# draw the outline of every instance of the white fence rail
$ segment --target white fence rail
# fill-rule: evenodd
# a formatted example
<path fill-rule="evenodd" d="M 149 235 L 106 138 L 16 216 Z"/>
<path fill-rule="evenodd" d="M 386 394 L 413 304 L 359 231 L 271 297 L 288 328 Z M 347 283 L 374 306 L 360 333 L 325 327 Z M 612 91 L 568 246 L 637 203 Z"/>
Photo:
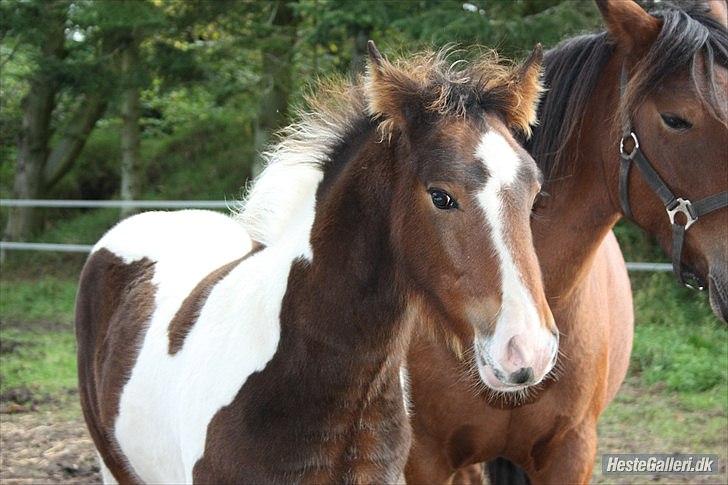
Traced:
<path fill-rule="evenodd" d="M 131 208 L 154 209 L 183 209 L 188 208 L 221 209 L 229 209 L 235 202 L 208 200 L 191 201 L 177 200 L 142 200 L 132 201 L 110 200 L 62 200 L 40 199 L 0 199 L 0 206 L 13 207 L 70 208 Z"/>
<path fill-rule="evenodd" d="M 183 209 L 192 208 L 215 209 L 229 209 L 234 203 L 226 201 L 203 200 L 195 201 L 173 200 L 146 200 L 128 201 L 106 200 L 62 200 L 40 199 L 0 199 L 0 207 L 32 207 L 55 208 L 129 208 L 152 209 Z M 87 253 L 91 251 L 93 245 L 18 242 L 0 242 L 0 251 L 11 250 L 43 251 L 62 252 Z M 627 270 L 638 272 L 644 271 L 661 272 L 672 272 L 672 266 L 668 263 L 642 262 L 626 262 Z"/>
<path fill-rule="evenodd" d="M 0 251 L 9 250 L 20 250 L 41 251 L 62 252 L 85 253 L 89 253 L 92 249 L 94 245 L 70 244 L 42 243 L 18 242 L 0 242 Z"/>

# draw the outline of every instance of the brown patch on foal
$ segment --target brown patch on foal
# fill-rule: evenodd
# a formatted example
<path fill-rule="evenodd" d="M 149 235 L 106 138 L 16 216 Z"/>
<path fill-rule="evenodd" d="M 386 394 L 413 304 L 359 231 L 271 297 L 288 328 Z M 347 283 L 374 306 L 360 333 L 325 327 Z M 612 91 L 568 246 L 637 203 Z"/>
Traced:
<path fill-rule="evenodd" d="M 121 394 L 136 361 L 140 345 L 154 309 L 156 288 L 152 282 L 155 262 L 145 258 L 128 263 L 103 247 L 90 256 L 82 272 L 76 305 L 76 331 L 78 346 L 78 365 L 80 396 L 85 419 L 95 445 L 105 464 L 120 483 L 142 483 L 120 452 L 114 438 L 114 421 L 118 415 Z"/>
<path fill-rule="evenodd" d="M 184 300 L 170 323 L 168 328 L 169 344 L 168 354 L 174 355 L 182 349 L 185 340 L 194 323 L 198 320 L 200 313 L 210 294 L 213 288 L 235 268 L 241 262 L 261 250 L 264 246 L 254 241 L 252 249 L 248 254 L 224 265 L 213 271 L 200 281 L 192 291 Z"/>

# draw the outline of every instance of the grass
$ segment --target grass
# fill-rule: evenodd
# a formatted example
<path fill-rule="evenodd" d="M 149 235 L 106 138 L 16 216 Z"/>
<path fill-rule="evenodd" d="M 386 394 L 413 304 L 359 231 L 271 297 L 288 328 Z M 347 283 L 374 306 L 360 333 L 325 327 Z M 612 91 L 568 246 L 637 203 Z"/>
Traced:
<path fill-rule="evenodd" d="M 0 285 L 0 393 L 5 397 L 14 396 L 14 400 L 45 401 L 50 398 L 57 401 L 76 386 L 75 343 L 72 326 L 76 285 L 75 279 L 52 276 L 37 279 L 7 278 L 4 272 Z"/>
<path fill-rule="evenodd" d="M 56 324 L 64 324 L 70 327 L 73 317 L 76 281 L 52 276 L 48 276 L 37 280 L 14 279 L 12 280 L 0 279 L 0 321 L 31 323 L 38 322 L 52 322 Z"/>
<path fill-rule="evenodd" d="M 0 381 L 3 393 L 20 389 L 28 389 L 37 400 L 49 397 L 57 397 L 65 391 L 76 387 L 75 341 L 73 332 L 69 330 L 33 331 L 14 328 L 2 330 L 3 350 L 9 349 L 8 356 L 3 355 L 1 377 Z"/>

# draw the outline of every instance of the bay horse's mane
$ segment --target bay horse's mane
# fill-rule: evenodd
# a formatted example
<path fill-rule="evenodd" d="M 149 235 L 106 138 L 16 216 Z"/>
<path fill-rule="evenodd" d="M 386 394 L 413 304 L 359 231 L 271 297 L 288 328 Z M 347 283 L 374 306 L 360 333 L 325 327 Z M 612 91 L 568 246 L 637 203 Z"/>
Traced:
<path fill-rule="evenodd" d="M 396 117 L 391 114 L 398 105 L 417 103 L 428 115 L 461 117 L 482 116 L 485 111 L 502 116 L 507 125 L 528 136 L 535 121 L 535 106 L 526 106 L 528 99 L 538 99 L 528 94 L 541 92 L 541 83 L 523 83 L 517 67 L 501 60 L 494 51 L 479 52 L 475 62 L 449 61 L 455 51 L 451 46 L 437 51 L 430 51 L 384 64 L 388 81 L 384 83 L 375 80 L 371 70 L 353 80 L 338 77 L 319 81 L 305 100 L 302 108 L 297 111 L 296 121 L 278 133 L 278 142 L 262 154 L 266 167 L 249 187 L 247 195 L 239 205 L 236 216 L 253 240 L 267 246 L 280 239 L 296 217 L 297 211 L 310 198 L 315 197 L 318 184 L 329 169 L 338 170 L 334 165 L 335 154 L 347 141 L 373 125 L 379 130 L 381 142 L 389 142 L 398 129 Z M 421 118 L 414 122 L 428 122 Z"/>
<path fill-rule="evenodd" d="M 586 113 L 584 111 L 605 67 L 615 50 L 615 46 L 606 31 L 567 39 L 544 54 L 544 84 L 548 91 L 540 105 L 538 118 L 540 123 L 526 146 L 544 174 L 546 181 L 565 176 L 571 171 L 578 145 L 579 128 Z M 624 125 L 651 92 L 669 76 L 680 70 L 689 68 L 696 91 L 713 116 L 725 123 L 728 115 L 716 96 L 720 88 L 716 86 L 713 74 L 715 64 L 728 68 L 728 33 L 722 25 L 709 15 L 707 5 L 687 3 L 683 5 L 663 4 L 651 14 L 662 21 L 661 31 L 648 52 L 635 67 L 614 121 Z M 702 53 L 705 73 L 708 84 L 707 92 L 697 86 L 697 59 Z M 617 126 L 608 126 L 612 131 Z"/>

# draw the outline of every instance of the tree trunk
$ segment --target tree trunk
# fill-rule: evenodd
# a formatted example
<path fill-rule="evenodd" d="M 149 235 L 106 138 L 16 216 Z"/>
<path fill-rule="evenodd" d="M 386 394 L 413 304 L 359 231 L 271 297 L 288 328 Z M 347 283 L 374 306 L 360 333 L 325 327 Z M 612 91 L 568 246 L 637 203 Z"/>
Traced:
<path fill-rule="evenodd" d="M 81 152 L 92 130 L 105 111 L 107 104 L 105 95 L 101 93 L 94 93 L 85 96 L 68 122 L 63 129 L 63 135 L 49 155 L 43 174 L 43 190 L 47 191 L 53 188 L 71 168 Z"/>
<path fill-rule="evenodd" d="M 140 194 L 141 184 L 140 135 L 140 94 L 139 86 L 135 79 L 136 72 L 139 67 L 138 58 L 138 46 L 136 40 L 132 39 L 121 55 L 121 65 L 122 75 L 126 84 L 122 93 L 122 101 L 121 112 L 122 120 L 121 145 L 121 179 L 120 196 L 123 201 L 137 200 Z M 135 212 L 135 208 L 121 208 L 121 218 L 131 215 Z"/>
<path fill-rule="evenodd" d="M 261 170 L 263 161 L 260 155 L 268 145 L 270 134 L 281 128 L 287 119 L 287 114 L 292 81 L 292 73 L 291 69 L 293 48 L 296 38 L 296 27 L 293 12 L 287 2 L 280 0 L 276 3 L 276 11 L 272 23 L 275 30 L 268 43 L 268 47 L 264 50 L 262 66 L 263 72 L 262 80 L 264 88 L 254 131 L 254 151 L 256 158 L 252 171 L 254 176 Z"/>
<path fill-rule="evenodd" d="M 22 103 L 23 112 L 21 129 L 18 141 L 18 150 L 16 172 L 13 187 L 13 197 L 21 199 L 39 198 L 43 190 L 43 173 L 48 155 L 51 132 L 50 125 L 58 85 L 52 73 L 46 68 L 64 58 L 64 26 L 66 15 L 65 5 L 57 3 L 49 5 L 47 12 L 49 19 L 42 46 L 42 58 L 30 83 L 30 88 Z M 37 208 L 23 207 L 11 208 L 4 236 L 4 240 L 21 241 L 37 230 L 41 222 Z"/>

